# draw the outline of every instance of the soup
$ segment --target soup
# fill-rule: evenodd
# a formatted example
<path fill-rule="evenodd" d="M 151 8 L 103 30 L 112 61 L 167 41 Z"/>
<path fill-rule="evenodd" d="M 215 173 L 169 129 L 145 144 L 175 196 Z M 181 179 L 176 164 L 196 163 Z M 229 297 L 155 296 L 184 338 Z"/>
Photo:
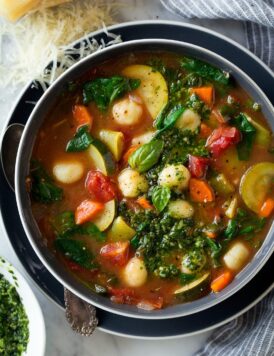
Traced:
<path fill-rule="evenodd" d="M 274 206 L 273 188 L 274 166 L 272 133 L 261 111 L 259 103 L 253 101 L 228 73 L 199 60 L 168 53 L 155 53 L 137 52 L 111 59 L 92 69 L 76 82 L 68 83 L 67 88 L 47 117 L 37 136 L 32 158 L 27 186 L 31 196 L 33 213 L 45 242 L 68 271 L 93 291 L 103 295 L 116 303 L 131 304 L 146 310 L 160 309 L 173 304 L 187 302 L 224 289 L 252 258 L 262 243 L 272 222 Z"/>

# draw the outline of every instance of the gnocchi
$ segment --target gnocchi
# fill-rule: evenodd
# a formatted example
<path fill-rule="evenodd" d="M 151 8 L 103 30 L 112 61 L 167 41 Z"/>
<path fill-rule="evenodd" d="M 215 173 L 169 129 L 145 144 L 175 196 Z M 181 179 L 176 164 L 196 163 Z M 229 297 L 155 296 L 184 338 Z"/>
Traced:
<path fill-rule="evenodd" d="M 241 242 L 236 242 L 226 253 L 223 258 L 225 265 L 230 269 L 234 271 L 239 271 L 244 265 L 247 261 L 249 257 L 250 254 L 248 248 Z"/>
<path fill-rule="evenodd" d="M 143 113 L 143 109 L 142 106 L 129 98 L 126 98 L 119 101 L 115 104 L 114 105 L 112 111 L 113 116 L 116 123 L 122 126 L 132 126 L 138 124 L 140 121 Z"/>
<path fill-rule="evenodd" d="M 53 169 L 53 175 L 56 180 L 61 183 L 66 184 L 72 184 L 78 181 L 83 177 L 84 171 L 84 167 L 82 163 L 77 161 L 70 161 L 68 162 L 58 162 L 54 164 Z"/>
<path fill-rule="evenodd" d="M 151 141 L 155 133 L 154 131 L 149 131 L 142 134 L 133 138 L 131 142 L 133 146 L 134 145 L 142 145 L 147 143 Z"/>
<path fill-rule="evenodd" d="M 132 257 L 129 261 L 126 266 L 123 273 L 124 281 L 128 287 L 139 287 L 146 283 L 147 277 L 147 270 L 145 264 L 143 260 L 137 257 Z"/>
<path fill-rule="evenodd" d="M 180 129 L 183 130 L 187 130 L 194 131 L 200 126 L 201 122 L 201 118 L 199 114 L 190 109 L 186 109 L 181 115 L 177 121 L 176 122 L 175 126 Z"/>
<path fill-rule="evenodd" d="M 148 183 L 145 177 L 135 170 L 128 168 L 124 170 L 123 170 L 118 177 L 118 182 L 119 188 L 124 196 L 129 198 L 133 198 L 136 197 L 142 193 L 146 192 L 148 189 Z"/>
<path fill-rule="evenodd" d="M 188 188 L 190 178 L 191 176 L 189 171 L 184 165 L 180 164 L 173 164 L 166 166 L 160 173 L 158 179 L 158 184 L 165 187 L 170 187 L 168 188 L 173 189 L 176 191 L 180 192 Z"/>

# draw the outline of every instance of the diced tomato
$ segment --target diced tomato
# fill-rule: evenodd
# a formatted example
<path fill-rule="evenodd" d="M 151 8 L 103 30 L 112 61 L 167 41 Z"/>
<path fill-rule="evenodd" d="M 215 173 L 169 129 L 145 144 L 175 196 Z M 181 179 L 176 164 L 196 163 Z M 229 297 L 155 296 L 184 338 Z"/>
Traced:
<path fill-rule="evenodd" d="M 89 171 L 87 175 L 86 182 L 86 187 L 88 191 L 91 195 L 92 197 L 101 202 L 105 203 L 113 199 L 114 199 L 115 195 L 116 195 L 115 188 L 109 177 L 107 177 L 102 173 L 98 171 Z"/>
<path fill-rule="evenodd" d="M 129 250 L 129 241 L 118 241 L 120 242 L 109 243 L 103 246 L 100 251 L 100 255 L 104 258 L 108 260 L 112 263 L 121 266 L 125 265 L 128 260 Z"/>
<path fill-rule="evenodd" d="M 201 178 L 205 176 L 207 168 L 208 168 L 209 160 L 208 158 L 189 155 L 189 162 L 188 167 L 190 172 L 192 176 L 193 177 L 197 178 Z"/>
<path fill-rule="evenodd" d="M 93 118 L 89 111 L 87 107 L 83 105 L 75 105 L 73 108 L 73 115 L 76 125 L 77 129 L 82 126 L 84 125 L 88 125 L 90 129 L 91 127 L 93 122 Z"/>
<path fill-rule="evenodd" d="M 80 224 L 90 221 L 100 212 L 104 209 L 104 204 L 92 200 L 86 199 L 76 208 L 75 215 L 75 222 L 77 225 Z"/>
<path fill-rule="evenodd" d="M 222 152 L 234 144 L 237 144 L 241 139 L 241 135 L 239 130 L 235 127 L 225 126 L 223 125 L 218 128 L 214 130 L 207 140 L 206 145 L 206 146 L 210 151 L 213 155 L 214 157 L 218 157 Z"/>

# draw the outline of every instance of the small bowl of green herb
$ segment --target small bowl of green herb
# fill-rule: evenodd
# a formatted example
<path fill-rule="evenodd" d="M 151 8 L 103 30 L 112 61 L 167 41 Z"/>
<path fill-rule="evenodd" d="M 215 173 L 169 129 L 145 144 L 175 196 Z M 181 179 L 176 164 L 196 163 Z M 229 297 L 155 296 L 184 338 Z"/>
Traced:
<path fill-rule="evenodd" d="M 35 296 L 27 282 L 19 272 L 9 263 L 0 256 L 0 355 L 7 356 L 13 355 L 16 356 L 43 356 L 45 348 L 45 326 L 42 312 Z"/>

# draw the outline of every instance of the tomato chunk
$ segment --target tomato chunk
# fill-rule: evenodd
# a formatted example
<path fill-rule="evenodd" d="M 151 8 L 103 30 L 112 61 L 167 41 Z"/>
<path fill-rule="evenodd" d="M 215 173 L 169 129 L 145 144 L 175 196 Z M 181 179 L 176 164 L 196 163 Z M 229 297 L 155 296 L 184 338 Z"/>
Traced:
<path fill-rule="evenodd" d="M 98 171 L 94 171 L 92 170 L 88 172 L 86 180 L 86 188 L 93 198 L 101 202 L 105 203 L 113 199 L 114 199 L 115 195 L 116 195 L 115 188 L 109 177 L 106 176 L 102 173 Z"/>
<path fill-rule="evenodd" d="M 189 155 L 189 162 L 188 167 L 190 172 L 192 176 L 193 177 L 197 178 L 201 178 L 205 176 L 207 168 L 208 168 L 209 160 L 208 158 Z"/>
<path fill-rule="evenodd" d="M 222 152 L 234 144 L 237 144 L 241 139 L 241 135 L 239 130 L 235 127 L 225 126 L 223 125 L 218 128 L 214 130 L 207 140 L 206 145 L 206 146 L 210 151 L 213 155 L 214 157 L 218 157 Z"/>
<path fill-rule="evenodd" d="M 121 266 L 125 265 L 128 260 L 129 250 L 129 241 L 122 241 L 124 242 L 118 241 L 120 242 L 109 243 L 103 246 L 100 251 L 100 255 L 104 258 L 108 260 L 112 263 Z"/>
<path fill-rule="evenodd" d="M 78 224 L 82 224 L 91 220 L 100 212 L 104 209 L 104 204 L 94 201 L 87 199 L 86 199 L 78 206 L 75 212 L 75 223 Z"/>

